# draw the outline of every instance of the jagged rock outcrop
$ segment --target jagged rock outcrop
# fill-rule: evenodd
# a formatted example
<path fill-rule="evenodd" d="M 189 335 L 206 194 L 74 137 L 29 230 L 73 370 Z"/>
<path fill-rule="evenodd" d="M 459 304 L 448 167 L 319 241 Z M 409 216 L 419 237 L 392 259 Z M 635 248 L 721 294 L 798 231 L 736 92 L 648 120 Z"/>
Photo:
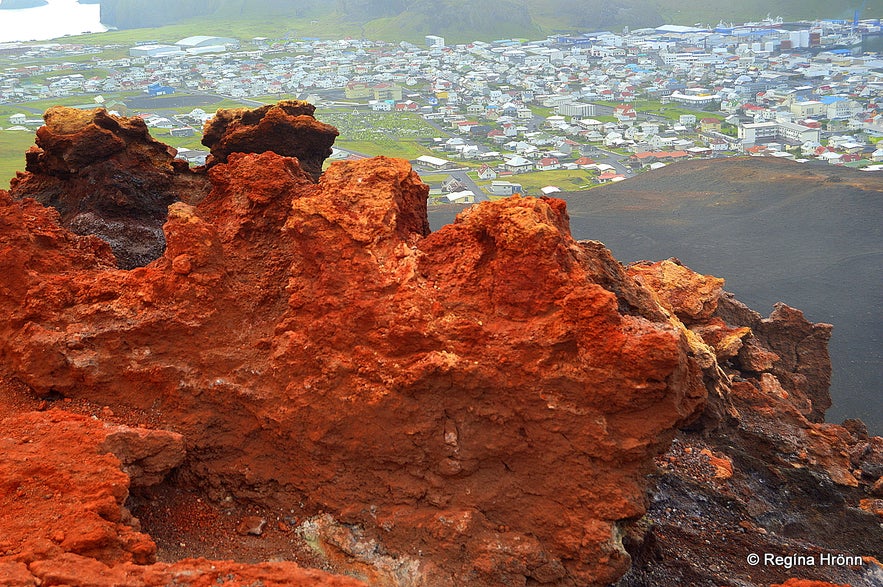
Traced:
<path fill-rule="evenodd" d="M 3 367 L 39 395 L 87 399 L 113 409 L 152 409 L 161 415 L 159 425 L 184 435 L 189 458 L 181 476 L 216 498 L 226 494 L 272 504 L 294 504 L 305 519 L 324 510 L 334 519 L 312 522 L 329 559 L 344 568 L 372 568 L 376 584 L 395 584 L 404 567 L 414 583 L 492 585 L 533 581 L 566 585 L 605 585 L 626 571 L 630 560 L 619 544 L 619 522 L 644 512 L 644 476 L 677 427 L 694 417 L 706 397 L 703 377 L 684 332 L 603 248 L 581 246 L 570 238 L 564 206 L 556 200 L 514 199 L 478 206 L 445 229 L 429 235 L 426 213 L 427 188 L 404 161 L 383 158 L 332 165 L 316 185 L 295 159 L 268 152 L 249 154 L 232 152 L 208 170 L 212 191 L 196 205 L 173 203 L 165 225 L 166 248 L 161 258 L 133 272 L 110 269 L 102 258 L 75 272 L 62 263 L 28 274 L 29 282 L 3 301 Z M 232 120 L 217 145 L 234 145 L 239 136 L 254 136 L 276 116 L 290 117 L 285 105 Z M 334 536 L 353 525 L 397 563 L 392 566 Z M 44 260 L 73 254 L 64 240 L 58 250 L 40 248 Z M 18 227 L 18 231 L 57 230 L 48 214 L 42 227 Z M 4 214 L 19 214 L 22 203 L 5 200 Z"/>
<path fill-rule="evenodd" d="M 246 503 L 282 512 L 268 528 L 264 517 L 246 516 L 236 535 L 258 541 L 266 528 L 313 549 L 311 563 L 361 578 L 372 585 L 610 585 L 638 562 L 624 584 L 673 584 L 671 578 L 707 578 L 701 569 L 646 564 L 661 552 L 667 565 L 678 539 L 694 539 L 672 512 L 699 494 L 732 501 L 752 533 L 732 551 L 744 559 L 747 547 L 780 535 L 790 521 L 776 518 L 775 505 L 803 512 L 821 498 L 857 528 L 828 547 L 874 538 L 865 512 L 853 506 L 877 484 L 880 446 L 854 425 L 849 429 L 816 422 L 824 411 L 827 326 L 810 324 L 786 306 L 766 320 L 726 297 L 717 278 L 695 274 L 674 260 L 624 269 L 600 243 L 573 241 L 563 201 L 516 197 L 474 206 L 438 232 L 430 233 L 426 215 L 427 188 L 405 161 L 383 158 L 333 164 L 315 181 L 333 135 L 296 102 L 221 116 L 208 133 L 215 159 L 199 174 L 211 190 L 167 207 L 162 255 L 137 270 L 118 269 L 106 244 L 94 236 L 77 236 L 61 227 L 56 211 L 0 192 L 0 281 L 0 393 L 15 387 L 50 406 L 103 406 L 96 414 L 149 422 L 153 432 L 125 429 L 98 435 L 80 419 L 55 410 L 20 418 L 71 420 L 90 437 L 88 453 L 115 452 L 101 461 L 121 488 L 131 476 L 151 520 L 152 496 L 192 490 L 208 503 Z M 204 560 L 152 563 L 151 552 L 136 560 L 123 536 L 139 530 L 122 512 L 124 493 L 117 491 L 107 541 L 115 554 L 48 550 L 25 563 L 17 550 L 0 562 L 0 573 L 66 582 L 91 565 L 120 585 L 167 581 L 171 573 L 212 582 L 221 571 L 274 585 L 305 571 L 287 562 L 253 566 Z M 279 124 L 305 129 L 286 156 L 272 150 L 263 132 L 279 138 Z M 703 538 L 680 547 L 700 557 L 720 548 Z M 762 474 L 780 482 L 778 491 L 761 491 L 745 477 Z M 790 495 L 780 488 L 822 479 L 822 489 Z M 187 454 L 170 479 L 155 485 L 183 453 Z M 656 488 L 648 516 L 646 490 L 651 480 Z M 708 519 L 734 520 L 709 506 Z M 331 584 L 355 584 L 351 579 L 323 576 Z M 786 580 L 788 575 L 758 574 L 762 580 Z M 817 536 L 795 525 L 788 532 Z"/>
<path fill-rule="evenodd" d="M 109 244 L 121 268 L 129 269 L 144 265 L 160 256 L 164 247 L 162 228 L 169 205 L 179 199 L 196 198 L 208 189 L 205 179 L 190 172 L 186 162 L 175 159 L 176 150 L 153 139 L 141 117 L 123 118 L 111 115 L 101 108 L 85 111 L 59 106 L 48 109 L 44 115 L 45 125 L 38 129 L 36 143 L 27 153 L 26 171 L 12 180 L 10 193 L 16 199 L 33 198 L 60 211 L 62 225 L 78 235 L 96 235 Z"/>
<path fill-rule="evenodd" d="M 321 175 L 323 162 L 332 152 L 332 145 L 338 133 L 335 127 L 317 121 L 314 117 L 315 107 L 307 102 L 295 100 L 287 100 L 255 109 L 232 109 L 220 110 L 204 127 L 202 143 L 212 151 L 207 166 L 226 162 L 230 153 L 254 153 L 273 152 L 285 156 L 298 158 L 301 168 L 315 180 Z"/>
<path fill-rule="evenodd" d="M 112 115 L 102 108 L 86 111 L 59 106 L 48 109 L 44 115 L 45 124 L 37 132 L 36 146 L 28 150 L 26 170 L 11 181 L 10 193 L 14 199 L 32 198 L 59 211 L 62 225 L 78 235 L 95 235 L 108 243 L 121 269 L 131 269 L 145 265 L 161 256 L 166 245 L 162 227 L 166 220 L 168 206 L 179 201 L 195 204 L 207 194 L 211 186 L 204 170 L 191 171 L 187 163 L 175 158 L 176 150 L 152 138 L 144 121 L 138 117 L 125 118 Z M 220 110 L 206 126 L 203 142 L 212 150 L 207 166 L 226 161 L 230 153 L 259 153 L 268 151 L 299 158 L 301 166 L 314 180 L 318 179 L 337 133 L 335 128 L 314 120 L 314 105 L 297 101 L 284 101 L 254 110 Z"/>
<path fill-rule="evenodd" d="M 694 273 L 673 259 L 656 263 L 637 263 L 628 272 L 655 291 L 663 306 L 689 323 L 689 329 L 714 349 L 721 376 L 701 418 L 677 436 L 671 448 L 660 460 L 648 516 L 627 531 L 625 541 L 636 562 L 619 587 L 671 584 L 720 586 L 765 585 L 776 581 L 789 585 L 827 585 L 831 583 L 790 579 L 800 567 L 803 577 L 853 585 L 874 585 L 883 581 L 883 567 L 877 559 L 883 551 L 883 532 L 873 506 L 874 486 L 879 483 L 883 458 L 881 437 L 869 438 L 862 424 L 854 421 L 839 426 L 822 422 L 831 401 L 826 390 L 832 368 L 826 349 L 832 325 L 809 323 L 799 311 L 780 303 L 766 319 L 722 291 L 723 281 Z M 756 553 L 761 560 L 752 567 L 747 557 Z M 839 557 L 840 564 L 825 561 Z"/>

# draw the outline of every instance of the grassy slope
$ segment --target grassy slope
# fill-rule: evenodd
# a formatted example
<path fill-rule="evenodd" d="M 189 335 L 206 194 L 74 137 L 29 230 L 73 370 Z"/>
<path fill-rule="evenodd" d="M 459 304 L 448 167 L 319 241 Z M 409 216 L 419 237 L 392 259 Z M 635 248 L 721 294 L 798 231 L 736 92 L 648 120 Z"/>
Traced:
<path fill-rule="evenodd" d="M 9 180 L 15 176 L 15 172 L 24 170 L 25 164 L 25 158 L 24 154 L 30 146 L 34 145 L 35 136 L 32 132 L 0 130 L 0 189 L 8 189 L 9 185 Z"/>
<path fill-rule="evenodd" d="M 799 2 L 788 0 L 741 0 L 737 3 L 730 0 L 654 0 L 660 12 L 669 23 L 688 24 L 699 22 L 714 25 L 720 20 L 739 22 L 759 20 L 768 14 L 773 17 L 781 16 L 786 20 L 825 18 L 843 18 L 852 19 L 853 11 L 861 6 L 861 0 L 832 1 L 826 0 L 803 0 Z"/>
<path fill-rule="evenodd" d="M 136 29 L 81 36 L 81 40 L 96 40 L 100 42 L 129 44 L 146 39 L 172 43 L 187 36 L 199 34 L 225 36 L 247 39 L 258 36 L 277 38 L 293 37 L 297 38 L 312 37 L 320 38 L 363 37 L 381 40 L 422 42 L 425 33 L 443 34 L 449 42 L 465 42 L 478 39 L 489 40 L 511 37 L 538 38 L 555 31 L 573 29 L 576 20 L 588 20 L 588 28 L 609 28 L 616 30 L 627 25 L 634 27 L 642 24 L 620 21 L 606 13 L 601 16 L 607 5 L 603 3 L 591 9 L 599 13 L 599 19 L 584 16 L 588 7 L 585 2 L 562 0 L 532 0 L 524 4 L 533 20 L 533 24 L 492 18 L 469 18 L 453 26 L 445 19 L 422 8 L 406 11 L 396 16 L 360 23 L 348 21 L 330 9 L 326 14 L 310 18 L 302 18 L 245 14 L 232 19 L 221 16 L 212 16 L 185 20 L 178 24 L 155 28 Z M 805 0 L 799 3 L 786 0 L 745 0 L 741 2 L 718 0 L 651 0 L 649 11 L 659 15 L 660 22 L 643 24 L 649 26 L 666 23 L 689 24 L 700 22 L 713 25 L 721 19 L 728 21 L 759 20 L 768 14 L 789 19 L 814 18 L 852 18 L 853 10 L 860 6 L 859 0 Z M 497 0 L 490 0 L 475 10 L 490 10 L 500 4 Z M 620 5 L 627 8 L 634 6 L 637 0 L 620 0 Z M 880 16 L 872 13 L 877 8 L 866 8 L 863 16 Z M 592 22 L 602 23 L 593 27 Z"/>

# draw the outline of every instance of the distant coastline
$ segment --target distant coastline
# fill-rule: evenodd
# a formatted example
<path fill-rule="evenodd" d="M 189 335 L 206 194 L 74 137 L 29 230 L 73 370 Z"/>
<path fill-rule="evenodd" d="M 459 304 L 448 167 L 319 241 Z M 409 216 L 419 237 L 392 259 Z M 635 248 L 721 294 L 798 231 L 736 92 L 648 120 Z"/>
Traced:
<path fill-rule="evenodd" d="M 48 4 L 47 0 L 0 0 L 0 10 L 8 10 L 34 8 L 47 5 Z"/>

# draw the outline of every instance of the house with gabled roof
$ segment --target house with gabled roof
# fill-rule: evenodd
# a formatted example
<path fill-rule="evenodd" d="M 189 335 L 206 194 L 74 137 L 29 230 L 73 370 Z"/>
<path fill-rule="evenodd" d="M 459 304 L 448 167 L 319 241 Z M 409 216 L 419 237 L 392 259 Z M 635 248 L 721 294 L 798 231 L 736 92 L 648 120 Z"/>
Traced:
<path fill-rule="evenodd" d="M 507 170 L 513 173 L 525 173 L 533 170 L 533 163 L 529 160 L 520 156 L 514 156 L 504 162 L 503 167 Z"/>
<path fill-rule="evenodd" d="M 498 176 L 497 172 L 488 165 L 484 163 L 478 170 L 477 174 L 480 180 L 495 180 Z"/>
<path fill-rule="evenodd" d="M 628 104 L 622 104 L 615 107 L 613 114 L 616 119 L 621 123 L 630 123 L 637 120 L 637 113 L 632 105 Z"/>
<path fill-rule="evenodd" d="M 548 171 L 558 169 L 560 168 L 560 163 L 558 158 L 554 157 L 545 157 L 536 162 L 536 169 L 539 171 Z"/>

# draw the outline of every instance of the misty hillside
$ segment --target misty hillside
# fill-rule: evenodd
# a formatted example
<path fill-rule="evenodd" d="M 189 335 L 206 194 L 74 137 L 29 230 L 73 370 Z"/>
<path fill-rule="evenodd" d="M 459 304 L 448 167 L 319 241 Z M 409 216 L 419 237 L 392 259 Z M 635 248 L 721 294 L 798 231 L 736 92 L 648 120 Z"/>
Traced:
<path fill-rule="evenodd" d="M 715 25 L 719 20 L 740 21 L 759 19 L 769 14 L 789 19 L 818 18 L 849 18 L 862 6 L 859 2 L 813 0 L 797 3 L 784 0 L 748 0 L 738 3 L 716 0 L 487 0 L 478 3 L 466 0 L 101 0 L 101 23 L 121 29 L 154 27 L 202 18 L 248 20 L 279 22 L 315 19 L 326 23 L 325 31 L 333 32 L 335 25 L 358 25 L 366 36 L 390 39 L 414 40 L 428 33 L 443 35 L 456 42 L 478 39 L 491 40 L 506 36 L 535 37 L 558 31 L 621 29 L 625 27 L 653 27 L 668 23 L 691 24 L 698 22 Z"/>

